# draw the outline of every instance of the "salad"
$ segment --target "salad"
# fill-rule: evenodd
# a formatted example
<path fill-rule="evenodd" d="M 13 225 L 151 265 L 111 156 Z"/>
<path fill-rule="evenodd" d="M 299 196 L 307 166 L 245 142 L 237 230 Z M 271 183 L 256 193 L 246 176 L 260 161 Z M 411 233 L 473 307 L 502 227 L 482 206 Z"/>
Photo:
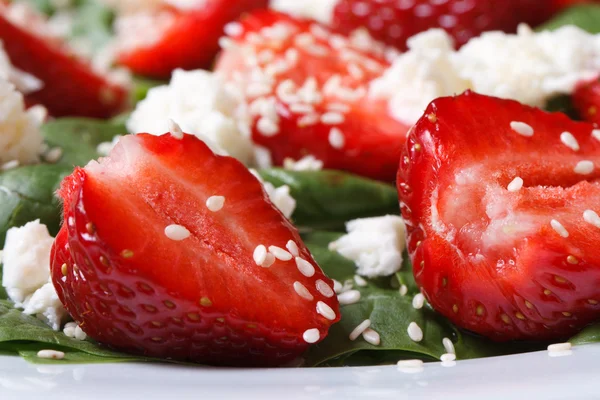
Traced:
<path fill-rule="evenodd" d="M 395 363 L 409 369 L 437 359 L 450 366 L 458 360 L 547 349 L 552 356 L 600 339 L 599 173 L 600 149 L 600 5 L 592 1 L 448 1 L 143 0 L 0 0 L 0 267 L 0 351 L 38 363 L 169 362 L 243 366 L 357 366 Z"/>

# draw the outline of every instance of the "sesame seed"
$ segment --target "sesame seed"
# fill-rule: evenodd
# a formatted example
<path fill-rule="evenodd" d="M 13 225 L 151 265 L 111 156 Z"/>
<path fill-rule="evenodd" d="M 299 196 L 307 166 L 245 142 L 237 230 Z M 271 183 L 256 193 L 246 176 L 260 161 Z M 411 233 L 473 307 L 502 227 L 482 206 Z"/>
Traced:
<path fill-rule="evenodd" d="M 271 267 L 274 263 L 276 259 L 274 255 L 270 253 L 267 253 L 265 260 L 261 265 L 261 267 L 266 268 L 267 268 Z"/>
<path fill-rule="evenodd" d="M 305 51 L 312 55 L 320 57 L 324 57 L 330 54 L 330 51 L 328 47 L 318 44 L 314 43 L 304 47 Z"/>
<path fill-rule="evenodd" d="M 399 289 L 399 292 L 401 296 L 405 296 L 406 295 L 408 291 L 408 287 L 406 285 L 402 284 Z"/>
<path fill-rule="evenodd" d="M 550 352 L 557 352 L 571 350 L 573 345 L 569 342 L 565 342 L 564 343 L 560 343 L 550 344 L 546 349 Z"/>
<path fill-rule="evenodd" d="M 366 287 L 368 284 L 366 280 L 359 275 L 354 275 L 354 281 L 358 287 Z"/>
<path fill-rule="evenodd" d="M 3 171 L 7 171 L 18 167 L 19 165 L 19 161 L 17 160 L 12 160 L 3 164 L 0 168 Z"/>
<path fill-rule="evenodd" d="M 447 353 L 450 353 L 455 354 L 455 348 L 453 343 L 450 338 L 444 337 L 442 341 L 442 343 Z"/>
<path fill-rule="evenodd" d="M 225 201 L 225 197 L 223 196 L 210 196 L 206 201 L 206 206 L 210 211 L 215 212 L 219 211 L 223 208 Z"/>
<path fill-rule="evenodd" d="M 262 64 L 266 64 L 269 63 L 273 61 L 275 57 L 275 55 L 273 51 L 269 49 L 265 49 L 258 53 L 257 56 L 258 62 Z"/>
<path fill-rule="evenodd" d="M 289 253 L 289 252 L 282 248 L 277 246 L 269 246 L 268 251 L 272 254 L 278 259 L 282 261 L 288 261 L 292 259 L 292 254 Z"/>
<path fill-rule="evenodd" d="M 272 87 L 268 84 L 264 82 L 254 82 L 250 83 L 246 89 L 246 95 L 253 98 L 256 97 L 265 96 L 271 93 L 272 89 Z"/>
<path fill-rule="evenodd" d="M 370 319 L 366 319 L 353 329 L 349 335 L 349 339 L 352 341 L 356 340 L 364 331 L 370 327 L 371 323 Z"/>
<path fill-rule="evenodd" d="M 421 293 L 417 293 L 413 298 L 412 303 L 412 307 L 415 309 L 420 309 L 424 306 L 425 298 L 423 294 Z"/>
<path fill-rule="evenodd" d="M 582 160 L 584 161 L 579 161 L 575 167 L 574 170 L 575 173 L 583 175 L 587 175 L 592 173 L 594 169 L 594 164 L 592 161 L 586 160 Z"/>
<path fill-rule="evenodd" d="M 290 105 L 290 111 L 294 113 L 301 114 L 303 114 L 314 113 L 315 111 L 314 107 L 311 105 L 303 103 L 294 103 Z"/>
<path fill-rule="evenodd" d="M 341 103 L 329 103 L 326 108 L 330 111 L 335 111 L 343 113 L 347 113 L 350 111 L 350 107 L 348 105 Z"/>
<path fill-rule="evenodd" d="M 565 238 L 569 236 L 569 233 L 563 225 L 558 221 L 554 219 L 553 218 L 550 222 L 551 226 L 560 236 Z"/>
<path fill-rule="evenodd" d="M 406 368 L 421 368 L 423 365 L 423 361 L 419 359 L 411 359 L 407 360 L 401 360 L 397 362 L 397 366 L 399 367 Z"/>
<path fill-rule="evenodd" d="M 408 327 L 407 329 L 407 333 L 408 333 L 410 339 L 416 342 L 420 342 L 423 338 L 423 332 L 422 330 L 416 322 L 411 322 Z"/>
<path fill-rule="evenodd" d="M 332 288 L 325 282 L 320 279 L 316 281 L 316 288 L 319 293 L 328 298 L 329 298 L 333 297 L 335 293 L 334 292 Z"/>
<path fill-rule="evenodd" d="M 218 43 L 220 48 L 223 49 L 230 49 L 235 47 L 236 45 L 235 41 L 229 38 L 224 36 L 224 37 L 219 38 Z"/>
<path fill-rule="evenodd" d="M 592 134 L 591 134 L 593 138 L 599 141 L 600 141 L 600 129 L 594 129 L 593 131 L 592 129 Z"/>
<path fill-rule="evenodd" d="M 600 217 L 597 213 L 592 210 L 589 210 L 589 209 L 584 211 L 583 215 L 583 219 L 588 223 L 598 228 L 600 228 Z"/>
<path fill-rule="evenodd" d="M 334 279 L 333 281 L 334 283 L 334 289 L 335 293 L 339 294 L 342 293 L 343 287 L 342 283 Z"/>
<path fill-rule="evenodd" d="M 297 62 L 299 58 L 299 54 L 297 50 L 293 48 L 289 48 L 285 53 L 285 58 L 288 62 L 289 63 L 295 65 Z"/>
<path fill-rule="evenodd" d="M 318 301 L 316 307 L 317 313 L 323 316 L 327 319 L 330 320 L 334 320 L 336 319 L 336 315 L 332 308 L 328 305 L 322 301 Z"/>
<path fill-rule="evenodd" d="M 330 131 L 328 138 L 329 143 L 332 147 L 336 149 L 340 149 L 344 147 L 345 142 L 345 138 L 341 130 L 337 128 L 333 127 Z"/>
<path fill-rule="evenodd" d="M 380 343 L 380 336 L 376 331 L 371 328 L 367 328 L 362 334 L 364 340 L 370 344 L 375 345 L 379 345 Z"/>
<path fill-rule="evenodd" d="M 267 250 L 265 246 L 261 244 L 256 247 L 253 253 L 253 258 L 255 263 L 260 266 L 264 263 L 267 257 Z"/>
<path fill-rule="evenodd" d="M 574 151 L 579 151 L 580 147 L 578 142 L 574 136 L 569 132 L 566 132 L 566 131 L 561 133 L 560 138 L 561 142 L 566 146 L 573 150 Z"/>
<path fill-rule="evenodd" d="M 87 334 L 77 325 L 74 330 L 74 337 L 76 340 L 80 340 L 82 341 L 86 339 L 87 338 Z"/>
<path fill-rule="evenodd" d="M 305 47 L 310 45 L 314 43 L 314 36 L 309 33 L 301 33 L 295 37 L 294 42 L 295 45 L 301 47 Z"/>
<path fill-rule="evenodd" d="M 343 305 L 355 304 L 359 301 L 361 297 L 361 293 L 357 290 L 349 290 L 338 295 L 337 297 L 340 304 Z"/>
<path fill-rule="evenodd" d="M 293 240 L 289 240 L 286 245 L 287 250 L 290 252 L 292 256 L 297 257 L 299 256 L 299 249 L 297 245 Z"/>
<path fill-rule="evenodd" d="M 508 184 L 507 189 L 510 192 L 518 192 L 523 186 L 523 179 L 519 177 L 516 177 Z"/>
<path fill-rule="evenodd" d="M 510 124 L 511 129 L 520 135 L 527 137 L 531 137 L 534 133 L 534 129 L 529 125 L 523 122 L 517 121 L 511 121 Z"/>
<path fill-rule="evenodd" d="M 47 359 L 52 359 L 59 360 L 64 359 L 65 355 L 65 353 L 61 351 L 51 350 L 42 350 L 38 351 L 37 356 L 38 358 Z"/>
<path fill-rule="evenodd" d="M 270 137 L 275 135 L 279 133 L 279 126 L 271 119 L 266 117 L 262 117 L 258 120 L 257 127 L 258 131 L 264 136 Z"/>
<path fill-rule="evenodd" d="M 236 37 L 242 35 L 244 30 L 242 25 L 240 23 L 236 22 L 231 22 L 227 24 L 226 24 L 224 28 L 224 33 L 229 36 Z"/>
<path fill-rule="evenodd" d="M 303 335 L 303 340 L 308 343 L 312 344 L 318 341 L 320 337 L 320 333 L 318 329 L 316 328 L 312 328 L 314 329 L 309 329 L 304 332 Z"/>
<path fill-rule="evenodd" d="M 336 112 L 325 112 L 321 117 L 321 121 L 323 124 L 330 125 L 334 125 L 343 123 L 345 120 L 345 118 L 343 114 Z"/>
<path fill-rule="evenodd" d="M 297 122 L 298 127 L 305 127 L 314 125 L 318 123 L 319 119 L 318 115 L 314 114 L 307 114 L 300 118 Z"/>
<path fill-rule="evenodd" d="M 297 294 L 301 297 L 307 300 L 311 301 L 315 298 L 313 296 L 303 284 L 297 281 L 293 283 L 293 287 Z"/>
<path fill-rule="evenodd" d="M 51 149 L 44 155 L 45 160 L 50 163 L 54 164 L 60 160 L 63 154 L 63 149 L 59 147 L 55 147 Z"/>
<path fill-rule="evenodd" d="M 313 265 L 309 262 L 300 257 L 295 257 L 295 261 L 298 269 L 304 276 L 308 277 L 312 277 L 315 273 L 315 269 Z"/>
<path fill-rule="evenodd" d="M 169 131 L 171 135 L 172 136 L 177 139 L 182 139 L 184 136 L 183 132 L 181 128 L 173 119 L 169 119 L 168 121 L 169 125 Z"/>
<path fill-rule="evenodd" d="M 362 80 L 364 77 L 364 71 L 355 63 L 349 63 L 347 67 L 348 73 L 349 71 L 350 76 L 357 80 Z"/>
<path fill-rule="evenodd" d="M 175 224 L 171 224 L 165 228 L 164 232 L 167 237 L 168 238 L 175 241 L 181 241 L 187 239 L 190 235 L 190 231 L 183 226 Z"/>
<path fill-rule="evenodd" d="M 444 353 L 440 358 L 440 359 L 442 362 L 446 362 L 455 361 L 456 359 L 456 355 L 453 353 Z"/>

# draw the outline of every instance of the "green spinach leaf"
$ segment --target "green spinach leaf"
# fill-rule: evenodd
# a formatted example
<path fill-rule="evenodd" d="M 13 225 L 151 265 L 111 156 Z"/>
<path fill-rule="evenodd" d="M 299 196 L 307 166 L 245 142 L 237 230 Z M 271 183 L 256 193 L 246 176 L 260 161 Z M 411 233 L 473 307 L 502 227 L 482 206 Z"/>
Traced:
<path fill-rule="evenodd" d="M 482 357 L 541 349 L 542 345 L 534 343 L 509 343 L 497 344 L 483 338 L 461 332 L 450 322 L 427 306 L 417 310 L 412 307 L 412 297 L 417 291 L 409 261 L 405 261 L 403 268 L 395 277 L 409 287 L 409 295 L 403 296 L 393 287 L 389 278 L 369 280 L 367 287 L 353 287 L 361 292 L 361 298 L 358 303 L 341 306 L 341 321 L 330 328 L 329 334 L 325 340 L 310 348 L 306 356 L 306 365 L 311 366 L 329 366 L 377 364 L 394 362 L 406 358 L 420 358 L 426 361 L 437 360 L 445 351 L 442 341 L 445 336 L 453 341 L 458 358 L 462 359 Z M 327 249 L 328 243 L 338 238 L 341 234 L 328 232 L 313 232 L 304 235 L 304 239 L 315 259 L 328 276 L 341 282 L 352 279 L 355 273 L 355 267 L 352 262 Z M 381 342 L 378 346 L 372 345 L 360 338 L 354 341 L 349 340 L 349 333 L 365 319 L 371 320 L 371 327 L 380 334 Z M 415 322 L 421 327 L 424 336 L 422 341 L 416 343 L 408 337 L 407 328 L 410 322 Z"/>
<path fill-rule="evenodd" d="M 537 28 L 538 31 L 545 30 L 554 30 L 567 25 L 574 25 L 593 34 L 600 33 L 600 5 L 587 4 L 570 7 L 550 20 Z"/>
<path fill-rule="evenodd" d="M 42 132 L 48 144 L 52 147 L 57 146 L 63 150 L 63 155 L 58 164 L 71 166 L 69 167 L 86 165 L 89 161 L 98 157 L 97 148 L 98 144 L 111 141 L 117 135 L 127 134 L 125 126 L 120 121 L 116 122 L 82 118 L 63 118 L 46 123 L 42 128 Z"/>
<path fill-rule="evenodd" d="M 286 184 L 290 187 L 291 194 L 297 201 L 297 207 L 293 215 L 294 222 L 301 227 L 309 227 L 315 229 L 327 229 L 332 230 L 343 229 L 345 222 L 351 219 L 385 215 L 386 214 L 399 214 L 397 191 L 393 186 L 340 171 L 327 170 L 319 171 L 290 171 L 277 168 L 261 170 L 260 174 L 264 180 L 270 182 L 276 187 Z"/>
<path fill-rule="evenodd" d="M 587 327 L 569 340 L 574 345 L 578 345 L 594 343 L 600 343 L 600 324 L 595 324 Z"/>

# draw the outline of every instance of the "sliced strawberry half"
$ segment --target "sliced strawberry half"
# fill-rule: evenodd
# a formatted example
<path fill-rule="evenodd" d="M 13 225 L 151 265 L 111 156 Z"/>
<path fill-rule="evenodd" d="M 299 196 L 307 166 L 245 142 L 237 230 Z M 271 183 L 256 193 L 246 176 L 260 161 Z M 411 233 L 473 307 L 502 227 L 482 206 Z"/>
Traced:
<path fill-rule="evenodd" d="M 501 1 L 483 0 L 413 0 L 409 1 L 387 0 L 339 0 L 334 10 L 332 25 L 334 30 L 347 34 L 359 28 L 367 28 L 373 37 L 403 51 L 407 49 L 406 43 L 408 39 L 418 33 L 434 28 L 444 29 L 452 36 L 459 47 L 472 38 L 491 30 L 502 30 L 506 32 L 515 32 L 519 23 L 538 24 L 550 17 L 553 11 L 545 1 L 535 0 L 505 0 Z"/>
<path fill-rule="evenodd" d="M 33 14 L 21 22 L 9 17 L 9 7 L 0 2 L 0 38 L 12 64 L 17 68 L 34 76 L 43 82 L 43 87 L 39 90 L 27 94 L 26 99 L 29 104 L 43 104 L 53 116 L 80 116 L 102 118 L 109 117 L 122 111 L 128 102 L 128 90 L 122 86 L 112 83 L 105 77 L 94 72 L 88 63 L 78 58 L 59 40 L 42 36 L 34 27 L 46 23 L 40 16 Z"/>
<path fill-rule="evenodd" d="M 459 96 L 438 99 L 432 102 L 409 136 L 398 175 L 398 188 L 401 199 L 401 208 L 408 230 L 408 248 L 413 262 L 416 281 L 433 307 L 458 325 L 496 340 L 523 339 L 565 339 L 586 325 L 600 318 L 600 252 L 597 245 L 600 240 L 600 132 L 591 124 L 572 121 L 559 112 L 552 114 L 511 101 L 466 92 Z"/>
<path fill-rule="evenodd" d="M 597 78 L 591 81 L 582 82 L 576 87 L 572 97 L 573 104 L 579 115 L 585 121 L 596 123 L 600 123 L 600 80 Z"/>
<path fill-rule="evenodd" d="M 216 364 L 241 365 L 278 365 L 298 356 L 312 343 L 323 340 L 331 324 L 339 320 L 339 311 L 331 280 L 324 276 L 293 226 L 270 202 L 258 180 L 236 159 L 214 155 L 204 143 L 189 134 L 180 140 L 169 135 L 157 136 L 141 134 L 123 138 L 107 158 L 78 169 L 65 180 L 59 193 L 64 201 L 65 224 L 55 243 L 52 278 L 61 300 L 71 315 L 89 336 L 116 349 L 153 356 Z"/>
<path fill-rule="evenodd" d="M 249 110 L 253 118 L 253 140 L 271 151 L 273 162 L 280 166 L 286 158 L 299 159 L 309 154 L 322 161 L 326 168 L 340 169 L 379 179 L 392 181 L 396 173 L 400 147 L 408 129 L 389 115 L 386 102 L 372 99 L 368 96 L 368 84 L 389 66 L 385 56 L 392 54 L 385 46 L 360 33 L 352 37 L 333 34 L 317 22 L 297 20 L 284 14 L 268 11 L 259 11 L 242 20 L 236 34 L 224 41 L 225 48 L 217 64 L 216 71 L 225 75 L 240 89 L 240 94 L 249 102 Z"/>
<path fill-rule="evenodd" d="M 187 70 L 210 67 L 219 50 L 219 40 L 226 24 L 237 19 L 244 13 L 255 9 L 268 7 L 268 0 L 221 0 L 207 1 L 199 0 L 197 8 L 188 8 L 181 10 L 171 7 L 158 10 L 156 14 L 135 14 L 121 17 L 116 24 L 119 35 L 118 41 L 126 44 L 118 58 L 120 63 L 140 75 L 160 79 L 167 79 L 173 70 L 180 68 Z"/>

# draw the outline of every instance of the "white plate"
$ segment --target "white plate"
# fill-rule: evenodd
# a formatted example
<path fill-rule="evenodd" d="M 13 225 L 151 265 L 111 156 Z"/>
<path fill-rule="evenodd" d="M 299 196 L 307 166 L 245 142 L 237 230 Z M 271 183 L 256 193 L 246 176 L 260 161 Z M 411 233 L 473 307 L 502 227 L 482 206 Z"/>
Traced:
<path fill-rule="evenodd" d="M 164 400 L 192 398 L 198 400 L 218 399 L 271 400 L 320 399 L 337 400 L 360 399 L 438 398 L 449 399 L 585 399 L 600 398 L 600 345 L 575 347 L 570 354 L 560 357 L 550 357 L 547 352 L 541 352 L 483 359 L 459 361 L 452 367 L 445 367 L 438 363 L 427 363 L 420 372 L 410 373 L 401 371 L 395 366 L 345 368 L 287 369 L 233 369 L 126 363 L 53 366 L 43 366 L 30 364 L 17 357 L 0 356 L 0 400 L 34 400 L 67 399 L 89 400 L 136 399 L 160 399 Z"/>

